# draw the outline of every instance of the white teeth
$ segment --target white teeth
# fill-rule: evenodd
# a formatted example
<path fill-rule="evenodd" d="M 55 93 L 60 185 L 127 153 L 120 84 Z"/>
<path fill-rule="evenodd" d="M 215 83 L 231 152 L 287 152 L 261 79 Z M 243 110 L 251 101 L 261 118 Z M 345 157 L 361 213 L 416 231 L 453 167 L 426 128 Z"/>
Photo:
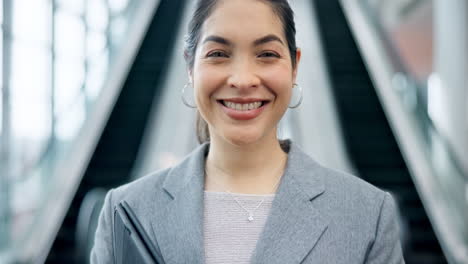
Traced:
<path fill-rule="evenodd" d="M 262 104 L 261 102 L 257 102 L 244 104 L 235 103 L 227 101 L 223 101 L 223 102 L 226 107 L 240 111 L 244 111 L 251 110 L 259 108 Z"/>

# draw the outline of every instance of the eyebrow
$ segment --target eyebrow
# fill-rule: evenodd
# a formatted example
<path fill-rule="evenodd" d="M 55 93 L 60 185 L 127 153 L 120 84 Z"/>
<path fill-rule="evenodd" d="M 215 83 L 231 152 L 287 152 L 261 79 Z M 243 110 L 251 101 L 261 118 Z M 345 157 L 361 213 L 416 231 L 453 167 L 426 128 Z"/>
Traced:
<path fill-rule="evenodd" d="M 271 34 L 261 38 L 254 41 L 254 46 L 256 46 L 267 43 L 273 41 L 277 41 L 284 45 L 284 44 L 281 39 L 278 36 Z"/>
<path fill-rule="evenodd" d="M 216 35 L 212 35 L 207 37 L 206 37 L 204 41 L 203 40 L 203 44 L 207 42 L 214 42 L 229 46 L 233 45 L 232 44 L 230 41 L 222 37 Z"/>
<path fill-rule="evenodd" d="M 277 36 L 273 34 L 270 34 L 265 36 L 254 41 L 253 44 L 254 46 L 258 46 L 269 42 L 276 41 L 280 42 L 283 46 L 284 45 L 283 41 Z M 232 46 L 232 42 L 227 39 L 220 36 L 214 35 L 210 35 L 204 39 L 203 44 L 207 42 L 214 42 L 219 43 L 223 45 Z"/>

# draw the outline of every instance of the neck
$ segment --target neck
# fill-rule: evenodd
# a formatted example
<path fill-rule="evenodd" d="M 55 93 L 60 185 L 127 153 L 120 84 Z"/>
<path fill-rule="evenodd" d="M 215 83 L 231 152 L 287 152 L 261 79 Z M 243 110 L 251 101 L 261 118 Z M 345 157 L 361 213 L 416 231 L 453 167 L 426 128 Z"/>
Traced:
<path fill-rule="evenodd" d="M 213 137 L 210 144 L 210 148 L 206 163 L 207 176 L 205 189 L 209 190 L 218 191 L 227 191 L 241 193 L 268 194 L 274 192 L 274 188 L 283 173 L 287 158 L 287 154 L 282 149 L 276 136 L 276 131 L 273 136 L 267 137 L 253 144 L 238 146 L 217 138 Z"/>

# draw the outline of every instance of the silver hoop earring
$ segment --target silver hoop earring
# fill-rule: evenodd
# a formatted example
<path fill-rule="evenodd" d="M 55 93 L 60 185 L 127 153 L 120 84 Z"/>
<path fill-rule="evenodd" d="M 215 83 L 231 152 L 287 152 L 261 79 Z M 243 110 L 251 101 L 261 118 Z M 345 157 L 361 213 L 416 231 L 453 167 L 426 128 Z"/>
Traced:
<path fill-rule="evenodd" d="M 192 105 L 186 100 L 185 96 L 186 90 L 188 90 L 187 88 L 192 86 L 192 84 L 190 82 L 186 84 L 183 88 L 181 92 L 181 99 L 184 105 L 185 105 L 190 108 L 197 108 L 196 104 L 195 103 Z M 193 97 L 193 94 L 192 95 Z"/>
<path fill-rule="evenodd" d="M 293 95 L 295 94 L 294 91 L 298 89 L 294 89 L 294 88 L 298 88 L 299 92 L 299 98 L 296 103 L 292 105 L 290 104 L 288 107 L 292 109 L 299 107 L 301 105 L 303 98 L 303 92 L 302 87 L 297 84 L 294 84 L 293 86 Z M 292 96 L 292 98 L 295 97 L 295 96 Z"/>

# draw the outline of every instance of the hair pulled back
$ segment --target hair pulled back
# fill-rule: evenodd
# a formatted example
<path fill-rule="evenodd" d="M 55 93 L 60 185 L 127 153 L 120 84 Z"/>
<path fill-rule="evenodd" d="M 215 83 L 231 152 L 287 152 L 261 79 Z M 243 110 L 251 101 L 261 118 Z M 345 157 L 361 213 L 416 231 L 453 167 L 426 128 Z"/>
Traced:
<path fill-rule="evenodd" d="M 206 20 L 212 13 L 217 3 L 223 0 L 198 0 L 196 4 L 195 10 L 188 26 L 188 33 L 185 39 L 184 57 L 188 67 L 192 71 L 194 64 L 196 51 L 201 35 L 201 30 L 203 25 Z M 284 32 L 288 46 L 289 51 L 293 68 L 296 68 L 296 31 L 294 19 L 294 14 L 287 0 L 256 0 L 258 1 L 262 1 L 270 5 L 273 11 L 279 18 L 283 25 Z M 210 140 L 210 136 L 207 123 L 200 114 L 201 113 L 197 112 L 196 128 L 197 136 L 199 143 L 202 143 Z"/>

